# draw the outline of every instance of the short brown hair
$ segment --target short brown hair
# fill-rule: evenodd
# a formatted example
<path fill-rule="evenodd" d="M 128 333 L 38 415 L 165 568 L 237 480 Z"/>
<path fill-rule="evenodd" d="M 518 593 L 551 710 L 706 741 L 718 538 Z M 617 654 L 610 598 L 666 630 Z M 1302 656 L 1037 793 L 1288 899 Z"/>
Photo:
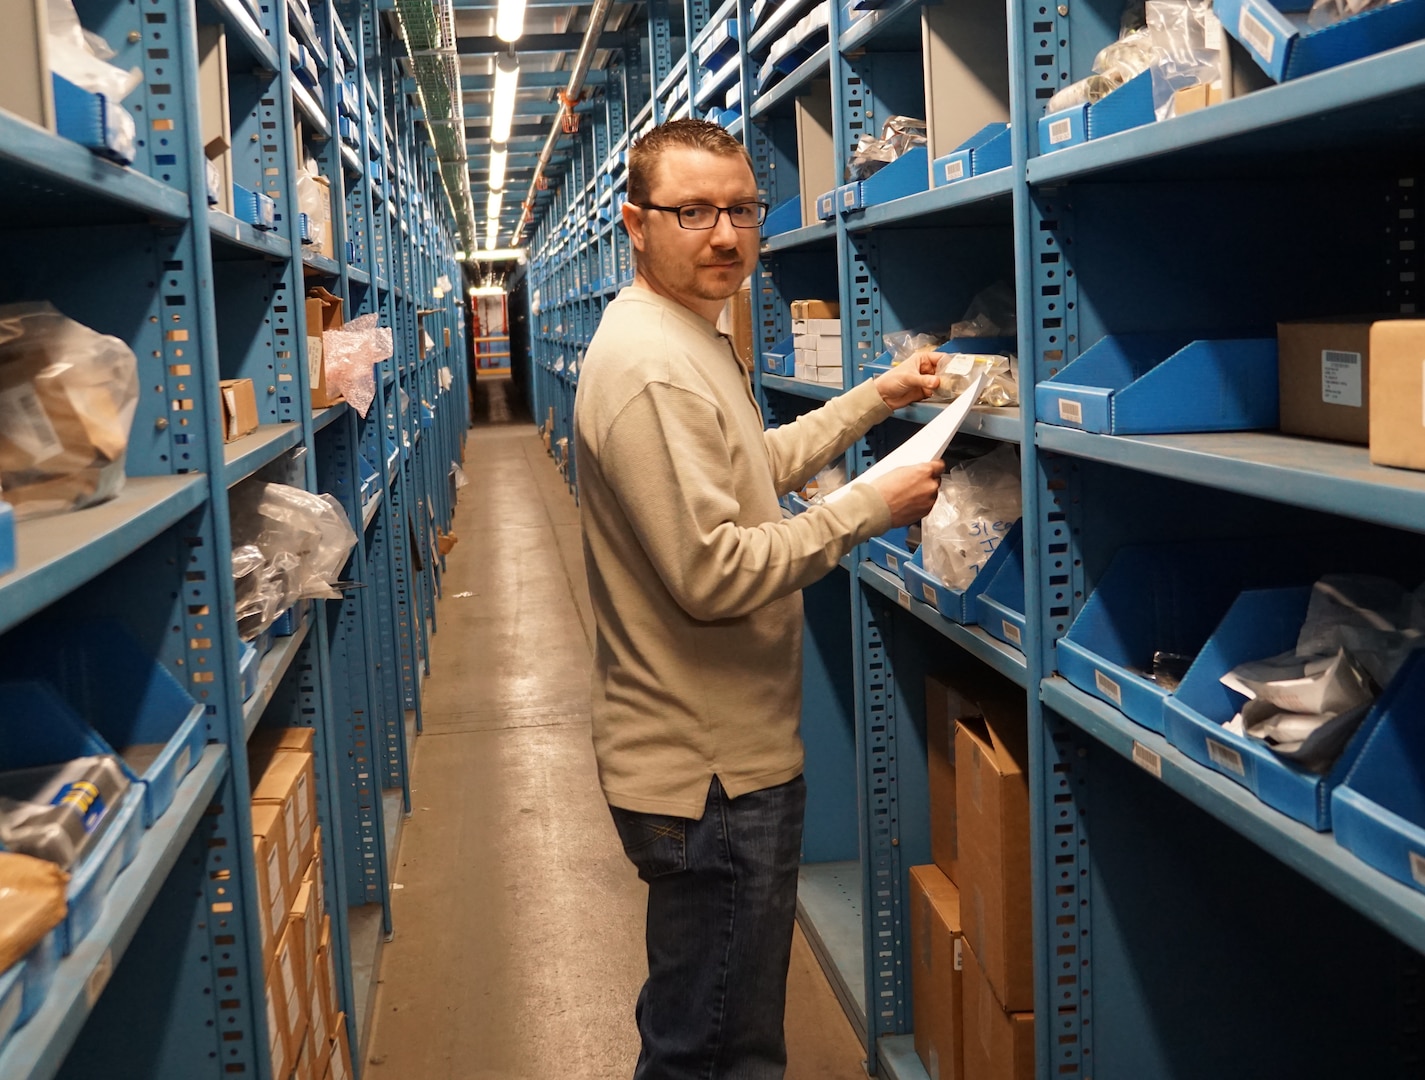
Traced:
<path fill-rule="evenodd" d="M 686 118 L 666 122 L 654 128 L 631 144 L 628 160 L 627 199 L 636 206 L 648 201 L 651 178 L 663 153 L 674 146 L 704 150 L 717 155 L 740 155 L 755 177 L 751 156 L 745 146 L 721 127 L 708 121 Z"/>

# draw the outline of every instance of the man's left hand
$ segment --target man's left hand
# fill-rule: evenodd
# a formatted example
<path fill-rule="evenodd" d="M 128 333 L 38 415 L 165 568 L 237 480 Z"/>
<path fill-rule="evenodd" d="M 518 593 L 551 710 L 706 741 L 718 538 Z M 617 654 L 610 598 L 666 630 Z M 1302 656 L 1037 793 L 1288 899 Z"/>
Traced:
<path fill-rule="evenodd" d="M 935 373 L 938 356 L 931 350 L 923 350 L 913 354 L 903 362 L 891 368 L 890 372 L 876 377 L 875 384 L 881 397 L 892 410 L 898 409 L 930 397 L 939 385 L 939 378 Z"/>

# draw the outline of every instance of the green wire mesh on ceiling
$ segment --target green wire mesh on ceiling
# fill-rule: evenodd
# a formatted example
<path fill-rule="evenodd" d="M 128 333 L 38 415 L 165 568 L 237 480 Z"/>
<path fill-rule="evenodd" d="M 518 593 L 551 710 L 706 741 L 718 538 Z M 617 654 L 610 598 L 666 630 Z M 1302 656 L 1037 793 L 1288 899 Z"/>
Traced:
<path fill-rule="evenodd" d="M 396 0 L 396 7 L 429 134 L 436 153 L 444 186 L 464 249 L 473 250 L 476 244 L 473 203 L 470 193 L 461 89 L 452 0 Z"/>

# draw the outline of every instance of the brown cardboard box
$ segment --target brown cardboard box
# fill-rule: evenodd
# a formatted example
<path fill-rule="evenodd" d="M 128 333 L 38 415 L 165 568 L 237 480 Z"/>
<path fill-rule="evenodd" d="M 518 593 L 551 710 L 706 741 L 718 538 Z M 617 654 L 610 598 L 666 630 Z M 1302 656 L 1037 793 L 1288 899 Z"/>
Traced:
<path fill-rule="evenodd" d="M 352 1080 L 352 1070 L 349 1045 L 347 1040 L 345 1014 L 338 1014 L 334 1025 L 329 1063 L 329 1071 L 330 1080 Z"/>
<path fill-rule="evenodd" d="M 223 418 L 223 438 L 225 443 L 230 443 L 255 431 L 259 424 L 253 382 L 249 379 L 221 380 L 219 384 Z"/>
<path fill-rule="evenodd" d="M 306 980 L 310 980 L 319 947 L 321 918 L 314 908 L 314 894 L 310 882 L 304 881 L 300 887 L 291 912 L 288 925 L 293 937 L 294 948 L 300 960 Z"/>
<path fill-rule="evenodd" d="M 311 885 L 313 895 L 312 908 L 316 922 L 314 930 L 314 941 L 319 937 L 321 920 L 326 910 L 325 895 L 324 891 L 325 885 L 321 827 L 317 826 L 314 834 L 313 855 L 303 876 L 303 882 Z"/>
<path fill-rule="evenodd" d="M 313 853 L 316 823 L 314 767 L 312 754 L 292 751 L 279 751 L 268 754 L 250 753 L 250 770 L 253 784 L 252 797 L 254 803 L 275 803 L 282 807 L 289 838 L 287 857 L 289 906 Z"/>
<path fill-rule="evenodd" d="M 962 719 L 956 729 L 956 766 L 960 885 L 964 938 L 975 951 L 998 998 L 1010 1012 L 1032 1011 L 1034 1000 L 1031 902 L 1027 719 L 1023 694 L 1016 699 L 981 699 L 982 719 Z"/>
<path fill-rule="evenodd" d="M 934 862 L 952 883 L 958 880 L 958 851 L 955 776 L 955 725 L 960 718 L 978 716 L 980 710 L 947 680 L 930 674 L 925 683 L 931 854 Z"/>
<path fill-rule="evenodd" d="M 286 831 L 280 807 L 269 805 L 253 805 L 251 814 L 256 872 L 258 883 L 258 902 L 264 967 L 270 966 L 277 941 L 284 929 L 289 908 L 289 895 L 286 882 L 287 850 Z"/>
<path fill-rule="evenodd" d="M 306 302 L 306 315 L 308 346 L 309 376 L 311 391 L 311 403 L 314 408 L 326 408 L 342 400 L 341 395 L 328 388 L 321 335 L 327 330 L 340 329 L 344 324 L 342 299 L 317 286 L 310 290 Z"/>
<path fill-rule="evenodd" d="M 937 865 L 911 867 L 910 872 L 911 941 L 913 957 L 913 1020 L 914 1044 L 931 1080 L 958 1080 L 962 1075 L 962 947 L 959 891 Z"/>
<path fill-rule="evenodd" d="M 340 1010 L 334 960 L 332 948 L 329 916 L 324 916 L 322 922 L 317 964 L 317 982 L 320 989 L 326 1013 L 327 1026 L 329 1030 L 333 1028 Z"/>
<path fill-rule="evenodd" d="M 967 944 L 963 951 L 963 1080 L 1035 1080 L 1034 1014 L 1030 1012 L 1006 1012 L 995 996 L 972 948 Z"/>
<path fill-rule="evenodd" d="M 270 1056 L 273 1077 L 286 1077 L 293 1063 L 288 1051 L 287 1033 L 289 1026 L 286 1010 L 286 1000 L 274 978 L 275 970 L 269 967 L 265 986 L 266 1008 Z"/>
<path fill-rule="evenodd" d="M 282 997 L 284 1002 L 278 1010 L 284 1013 L 286 1024 L 285 1034 L 288 1062 L 295 1062 L 307 1033 L 309 1000 L 303 980 L 294 927 L 290 923 L 278 941 L 268 981 L 275 995 Z"/>
<path fill-rule="evenodd" d="M 839 303 L 834 301 L 810 299 L 792 300 L 790 307 L 792 320 L 825 319 L 840 319 Z"/>
<path fill-rule="evenodd" d="M 1369 405 L 1369 437 L 1370 459 L 1375 464 L 1425 471 L 1425 319 L 1401 319 L 1375 323 L 1371 330 L 1369 346 L 1371 357 Z"/>
<path fill-rule="evenodd" d="M 318 1068 L 325 1070 L 326 1051 L 330 1041 L 332 1017 L 326 1006 L 326 1000 L 321 986 L 322 974 L 320 967 L 315 965 L 312 969 L 313 976 L 307 988 L 307 997 L 309 1013 L 309 1025 L 305 1044 L 310 1056 L 311 1061 L 319 1063 Z"/>
<path fill-rule="evenodd" d="M 258 727 L 248 740 L 249 754 L 260 753 L 264 758 L 279 751 L 312 752 L 314 740 L 314 729 L 306 727 Z"/>
<path fill-rule="evenodd" d="M 1223 99 L 1223 87 L 1220 82 L 1211 84 L 1200 84 L 1178 90 L 1174 95 L 1174 114 L 1179 116 L 1221 103 Z"/>
<path fill-rule="evenodd" d="M 731 335 L 736 353 L 746 367 L 750 368 L 753 363 L 753 325 L 750 287 L 744 286 L 732 298 L 730 304 L 732 331 Z"/>
<path fill-rule="evenodd" d="M 1286 323 L 1278 325 L 1280 430 L 1287 433 L 1362 444 L 1370 442 L 1369 390 L 1371 375 L 1370 345 L 1373 317 Z"/>
<path fill-rule="evenodd" d="M 303 1042 L 292 1076 L 292 1080 L 318 1080 L 313 1068 L 313 1061 L 318 1060 L 311 1046 L 311 1038 L 306 1038 Z"/>

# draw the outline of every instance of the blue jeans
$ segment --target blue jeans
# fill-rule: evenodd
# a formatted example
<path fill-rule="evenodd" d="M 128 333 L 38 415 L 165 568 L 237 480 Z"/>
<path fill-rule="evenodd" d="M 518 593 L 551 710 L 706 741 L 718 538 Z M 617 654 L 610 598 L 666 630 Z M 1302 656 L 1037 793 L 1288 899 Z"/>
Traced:
<path fill-rule="evenodd" d="M 801 779 L 729 800 L 716 777 L 711 783 L 701 821 L 610 808 L 626 853 L 649 888 L 646 935 L 649 975 L 638 998 L 636 1016 L 642 1042 L 634 1080 L 780 1080 L 786 1068 L 786 1052 L 783 1025 L 806 794 L 805 781 Z"/>

